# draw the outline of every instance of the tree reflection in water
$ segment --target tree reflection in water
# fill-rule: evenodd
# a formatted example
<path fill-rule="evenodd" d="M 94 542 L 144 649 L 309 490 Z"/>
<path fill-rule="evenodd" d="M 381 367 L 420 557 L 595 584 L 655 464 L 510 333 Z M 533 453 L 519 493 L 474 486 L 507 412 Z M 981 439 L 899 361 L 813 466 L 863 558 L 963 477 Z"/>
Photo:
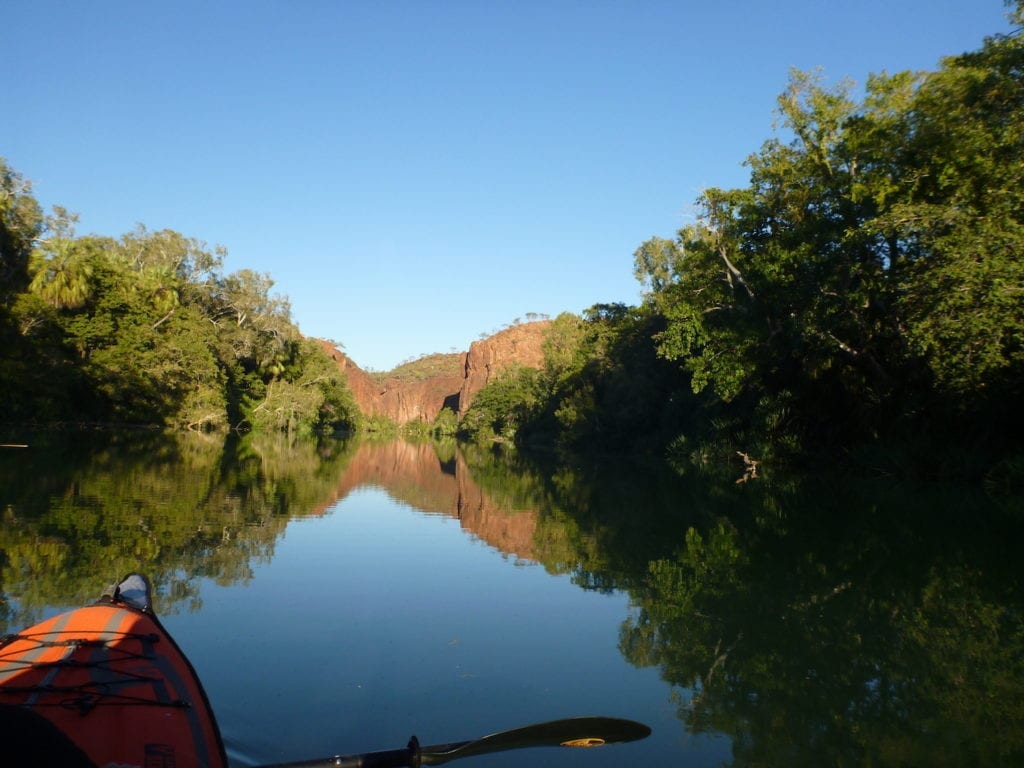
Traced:
<path fill-rule="evenodd" d="M 275 542 L 292 516 L 321 513 L 337 483 L 338 474 L 352 450 L 339 441 L 301 442 L 254 437 L 239 438 L 194 434 L 171 435 L 134 433 L 90 435 L 43 439 L 0 463 L 3 521 L 0 531 L 0 587 L 5 595 L 0 622 L 13 629 L 36 621 L 44 607 L 72 607 L 94 600 L 105 582 L 136 569 L 149 574 L 158 595 L 157 610 L 164 613 L 200 607 L 196 580 L 204 576 L 224 585 L 251 579 L 253 564 L 273 557 Z"/>
<path fill-rule="evenodd" d="M 680 719 L 691 733 L 723 733 L 732 738 L 735 765 L 1004 765 L 1024 762 L 1024 594 L 1018 557 L 1024 543 L 1024 524 L 1011 499 L 1001 508 L 975 488 L 831 477 L 769 478 L 745 485 L 728 478 L 670 476 L 655 470 L 607 466 L 579 471 L 511 458 L 501 463 L 522 487 L 530 474 L 543 489 L 535 552 L 550 571 L 570 573 L 581 588 L 628 591 L 633 608 L 620 630 L 620 652 L 637 667 L 655 666 L 675 689 Z"/>

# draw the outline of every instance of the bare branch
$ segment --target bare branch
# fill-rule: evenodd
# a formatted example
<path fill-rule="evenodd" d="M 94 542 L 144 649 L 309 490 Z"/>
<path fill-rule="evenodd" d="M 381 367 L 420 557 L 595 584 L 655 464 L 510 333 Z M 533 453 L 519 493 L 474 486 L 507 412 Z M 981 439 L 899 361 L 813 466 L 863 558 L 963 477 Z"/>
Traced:
<path fill-rule="evenodd" d="M 755 295 L 754 293 L 743 277 L 741 272 L 734 265 L 729 258 L 725 247 L 720 245 L 718 251 L 728 270 L 728 274 L 735 277 L 737 282 L 744 288 L 749 298 L 754 299 Z"/>

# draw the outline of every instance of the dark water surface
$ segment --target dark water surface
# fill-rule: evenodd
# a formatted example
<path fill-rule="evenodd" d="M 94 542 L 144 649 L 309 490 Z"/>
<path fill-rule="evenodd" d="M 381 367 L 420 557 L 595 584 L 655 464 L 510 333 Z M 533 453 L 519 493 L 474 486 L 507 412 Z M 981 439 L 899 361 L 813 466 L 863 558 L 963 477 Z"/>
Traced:
<path fill-rule="evenodd" d="M 158 591 L 157 610 L 201 674 L 236 766 L 402 747 L 414 731 L 425 744 L 452 741 L 560 717 L 606 715 L 640 720 L 655 729 L 649 740 L 593 750 L 534 750 L 467 759 L 465 766 L 778 765 L 1003 765 L 1024 763 L 1024 511 L 1019 501 L 953 485 L 912 486 L 889 479 L 763 477 L 741 485 L 735 478 L 583 461 L 543 461 L 488 450 L 405 443 L 290 442 L 254 437 L 73 436 L 15 437 L 29 448 L 0 450 L 0 631 L 13 631 L 46 616 L 93 600 L 105 585 L 132 569 L 148 572 Z"/>

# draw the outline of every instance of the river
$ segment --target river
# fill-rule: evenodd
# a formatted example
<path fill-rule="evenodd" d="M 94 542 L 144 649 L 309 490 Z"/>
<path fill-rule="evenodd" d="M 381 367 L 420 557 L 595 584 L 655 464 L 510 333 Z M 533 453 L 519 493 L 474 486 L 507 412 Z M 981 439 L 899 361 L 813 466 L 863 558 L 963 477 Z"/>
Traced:
<path fill-rule="evenodd" d="M 95 598 L 104 586 L 130 570 L 147 572 L 158 591 L 157 610 L 201 675 L 235 767 L 398 747 L 414 733 L 426 744 L 469 739 L 513 727 L 576 715 L 605 715 L 642 721 L 654 730 L 644 741 L 589 750 L 530 750 L 466 759 L 466 766 L 1004 765 L 1024 762 L 1024 587 L 1019 557 L 1024 541 L 1024 506 L 1019 498 L 951 484 L 916 485 L 895 479 L 775 475 L 740 482 L 743 467 L 714 472 L 607 461 L 531 457 L 504 450 L 443 444 L 135 434 L 18 436 L 29 447 L 0 449 L 0 630 L 9 631 Z"/>

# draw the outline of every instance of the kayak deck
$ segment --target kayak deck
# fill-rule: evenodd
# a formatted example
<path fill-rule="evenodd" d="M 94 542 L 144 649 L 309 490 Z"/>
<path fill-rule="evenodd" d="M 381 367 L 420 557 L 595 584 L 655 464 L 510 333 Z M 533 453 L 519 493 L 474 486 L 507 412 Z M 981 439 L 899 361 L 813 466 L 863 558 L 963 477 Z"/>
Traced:
<path fill-rule="evenodd" d="M 206 696 L 190 663 L 148 607 L 137 608 L 116 594 L 94 605 L 64 613 L 18 633 L 0 638 L 0 704 L 18 706 L 44 717 L 70 739 L 95 765 L 142 766 L 153 768 L 224 768 L 226 759 L 220 735 Z"/>

